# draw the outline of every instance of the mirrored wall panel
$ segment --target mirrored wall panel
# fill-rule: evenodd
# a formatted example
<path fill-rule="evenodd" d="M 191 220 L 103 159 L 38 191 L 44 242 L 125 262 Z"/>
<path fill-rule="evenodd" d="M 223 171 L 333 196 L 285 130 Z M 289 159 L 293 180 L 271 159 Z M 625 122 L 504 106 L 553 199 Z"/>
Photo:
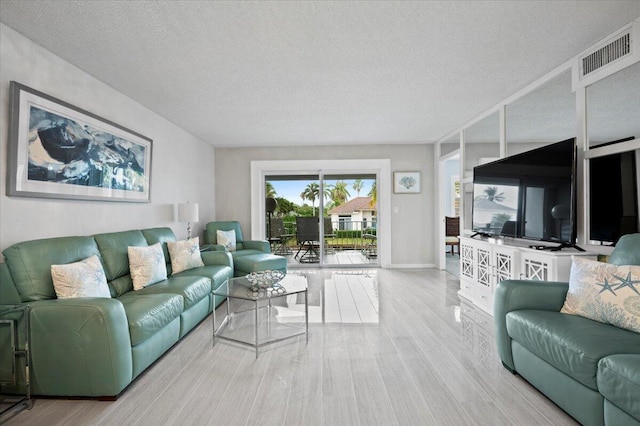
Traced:
<path fill-rule="evenodd" d="M 498 110 L 478 122 L 474 124 L 464 131 L 464 177 L 463 194 L 464 198 L 463 205 L 463 228 L 467 230 L 472 230 L 472 209 L 474 197 L 473 190 L 473 167 L 500 159 L 499 116 Z"/>
<path fill-rule="evenodd" d="M 595 83 L 587 88 L 587 135 L 590 149 L 619 141 L 640 138 L 640 63 L 637 63 Z"/>
<path fill-rule="evenodd" d="M 460 140 L 459 133 L 455 135 L 450 137 L 441 143 L 441 150 L 440 155 L 445 156 L 452 153 L 460 148 Z"/>
<path fill-rule="evenodd" d="M 506 114 L 507 156 L 517 154 L 546 145 L 571 138 L 576 137 L 576 101 L 575 95 L 572 91 L 571 76 L 571 70 L 569 69 L 545 83 L 536 89 L 511 103 L 506 106 Z"/>

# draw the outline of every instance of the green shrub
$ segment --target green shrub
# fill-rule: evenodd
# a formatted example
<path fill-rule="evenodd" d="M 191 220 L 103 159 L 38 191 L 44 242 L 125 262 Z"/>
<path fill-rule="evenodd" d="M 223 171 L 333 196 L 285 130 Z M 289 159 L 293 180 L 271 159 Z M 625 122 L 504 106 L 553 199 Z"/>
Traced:
<path fill-rule="evenodd" d="M 360 230 L 335 230 L 334 234 L 336 238 L 361 238 L 362 236 L 362 231 Z"/>

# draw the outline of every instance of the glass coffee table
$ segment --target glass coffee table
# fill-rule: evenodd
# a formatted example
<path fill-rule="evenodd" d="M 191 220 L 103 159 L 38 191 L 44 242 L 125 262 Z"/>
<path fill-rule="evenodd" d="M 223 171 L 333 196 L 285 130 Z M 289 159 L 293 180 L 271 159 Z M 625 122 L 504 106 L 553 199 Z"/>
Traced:
<path fill-rule="evenodd" d="M 259 349 L 263 346 L 304 334 L 308 344 L 308 304 L 307 281 L 305 275 L 288 274 L 281 281 L 267 288 L 260 288 L 251 283 L 246 277 L 238 277 L 229 279 L 217 289 L 213 291 L 213 296 L 221 296 L 226 298 L 226 314 L 217 328 L 216 326 L 216 311 L 213 309 L 213 346 L 218 338 L 254 347 L 257 359 Z M 271 309 L 292 298 L 304 298 L 304 323 L 288 322 L 279 321 L 276 309 Z"/>

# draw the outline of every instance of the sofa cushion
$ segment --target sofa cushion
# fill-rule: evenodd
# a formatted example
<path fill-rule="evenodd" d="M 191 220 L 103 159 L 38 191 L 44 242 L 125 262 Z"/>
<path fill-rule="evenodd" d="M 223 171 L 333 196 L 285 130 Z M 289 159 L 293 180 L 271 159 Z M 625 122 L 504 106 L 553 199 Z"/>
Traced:
<path fill-rule="evenodd" d="M 199 249 L 199 238 L 195 237 L 187 240 L 172 242 L 167 242 L 167 245 L 171 260 L 172 274 L 176 274 L 183 271 L 204 266 Z"/>
<path fill-rule="evenodd" d="M 62 237 L 22 242 L 12 245 L 3 251 L 6 263 L 10 269 L 13 280 L 23 302 L 53 299 L 56 298 L 51 273 L 51 264 L 65 264 L 79 261 L 96 255 L 100 258 L 100 253 L 93 237 Z"/>
<path fill-rule="evenodd" d="M 133 291 L 133 283 L 130 274 L 123 276 L 116 279 L 108 282 L 108 283 L 112 297 L 118 297 L 123 295 L 128 292 Z"/>
<path fill-rule="evenodd" d="M 129 292 L 119 298 L 124 308 L 127 317 L 132 347 L 145 341 L 181 315 L 183 311 L 183 301 L 181 295 L 169 293 L 157 294 L 148 294 L 142 295 L 141 292 Z"/>
<path fill-rule="evenodd" d="M 147 286 L 166 279 L 167 273 L 166 263 L 161 243 L 157 243 L 147 247 L 128 247 L 128 254 L 132 280 L 134 290 L 139 290 Z"/>
<path fill-rule="evenodd" d="M 56 295 L 58 299 L 85 297 L 111 297 L 102 265 L 97 255 L 94 255 L 84 260 L 68 264 L 58 265 L 51 265 L 51 274 Z"/>
<path fill-rule="evenodd" d="M 608 400 L 640 421 L 640 353 L 634 354 L 612 355 L 600 360 L 598 367 L 597 380 L 598 388 L 601 394 Z"/>
<path fill-rule="evenodd" d="M 134 246 L 143 247 L 148 245 L 141 231 L 137 230 L 100 234 L 94 236 L 102 257 L 108 281 L 130 274 L 128 254 L 128 246 Z"/>
<path fill-rule="evenodd" d="M 265 254 L 264 252 L 256 249 L 243 249 L 237 248 L 236 252 L 231 252 L 231 254 L 235 263 L 235 259 L 242 257 L 254 255 L 258 255 Z"/>
<path fill-rule="evenodd" d="M 556 368 L 592 389 L 597 390 L 596 374 L 598 362 L 606 356 L 614 354 L 635 353 L 640 353 L 640 334 L 590 320 L 579 316 L 564 314 L 558 312 L 535 310 L 521 310 L 508 313 L 506 317 L 506 326 L 509 336 L 531 352 Z"/>
<path fill-rule="evenodd" d="M 211 265 L 184 271 L 173 276 L 170 278 L 187 277 L 205 277 L 210 278 L 212 290 L 217 288 L 224 283 L 227 278 L 233 277 L 233 270 L 229 266 L 219 265 Z"/>
<path fill-rule="evenodd" d="M 580 316 L 640 333 L 640 266 L 624 265 L 614 265 L 573 256 L 570 274 L 569 289 L 561 312 Z"/>
<path fill-rule="evenodd" d="M 165 280 L 144 288 L 134 293 L 139 294 L 176 294 L 182 296 L 183 302 L 183 308 L 185 311 L 195 305 L 203 299 L 209 296 L 211 292 L 211 281 L 209 278 L 197 276 L 173 276 Z"/>

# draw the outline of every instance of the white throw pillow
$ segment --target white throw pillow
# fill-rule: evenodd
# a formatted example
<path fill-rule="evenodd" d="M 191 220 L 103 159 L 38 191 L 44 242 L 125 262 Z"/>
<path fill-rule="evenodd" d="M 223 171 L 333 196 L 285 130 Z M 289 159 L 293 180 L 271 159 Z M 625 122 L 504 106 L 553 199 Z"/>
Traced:
<path fill-rule="evenodd" d="M 101 263 L 98 256 L 94 255 L 81 261 L 69 264 L 57 265 L 51 265 L 51 273 L 55 292 L 59 299 L 86 297 L 94 297 L 109 298 L 111 297 L 105 274 Z"/>
<path fill-rule="evenodd" d="M 569 290 L 561 312 L 577 315 L 597 321 L 640 333 L 640 266 L 619 266 L 573 256 L 570 274 Z"/>
<path fill-rule="evenodd" d="M 183 271 L 198 267 L 204 266 L 200 253 L 199 246 L 199 236 L 188 240 L 173 242 L 167 242 L 167 245 L 171 261 L 172 269 L 172 274 L 176 274 Z"/>
<path fill-rule="evenodd" d="M 236 251 L 236 239 L 235 230 L 231 230 L 227 231 L 217 230 L 217 243 L 224 246 L 226 251 L 231 252 Z"/>
<path fill-rule="evenodd" d="M 161 243 L 157 243 L 147 247 L 128 247 L 128 255 L 130 267 L 130 271 L 134 290 L 140 290 L 147 286 L 166 279 L 167 277 L 166 263 Z"/>

